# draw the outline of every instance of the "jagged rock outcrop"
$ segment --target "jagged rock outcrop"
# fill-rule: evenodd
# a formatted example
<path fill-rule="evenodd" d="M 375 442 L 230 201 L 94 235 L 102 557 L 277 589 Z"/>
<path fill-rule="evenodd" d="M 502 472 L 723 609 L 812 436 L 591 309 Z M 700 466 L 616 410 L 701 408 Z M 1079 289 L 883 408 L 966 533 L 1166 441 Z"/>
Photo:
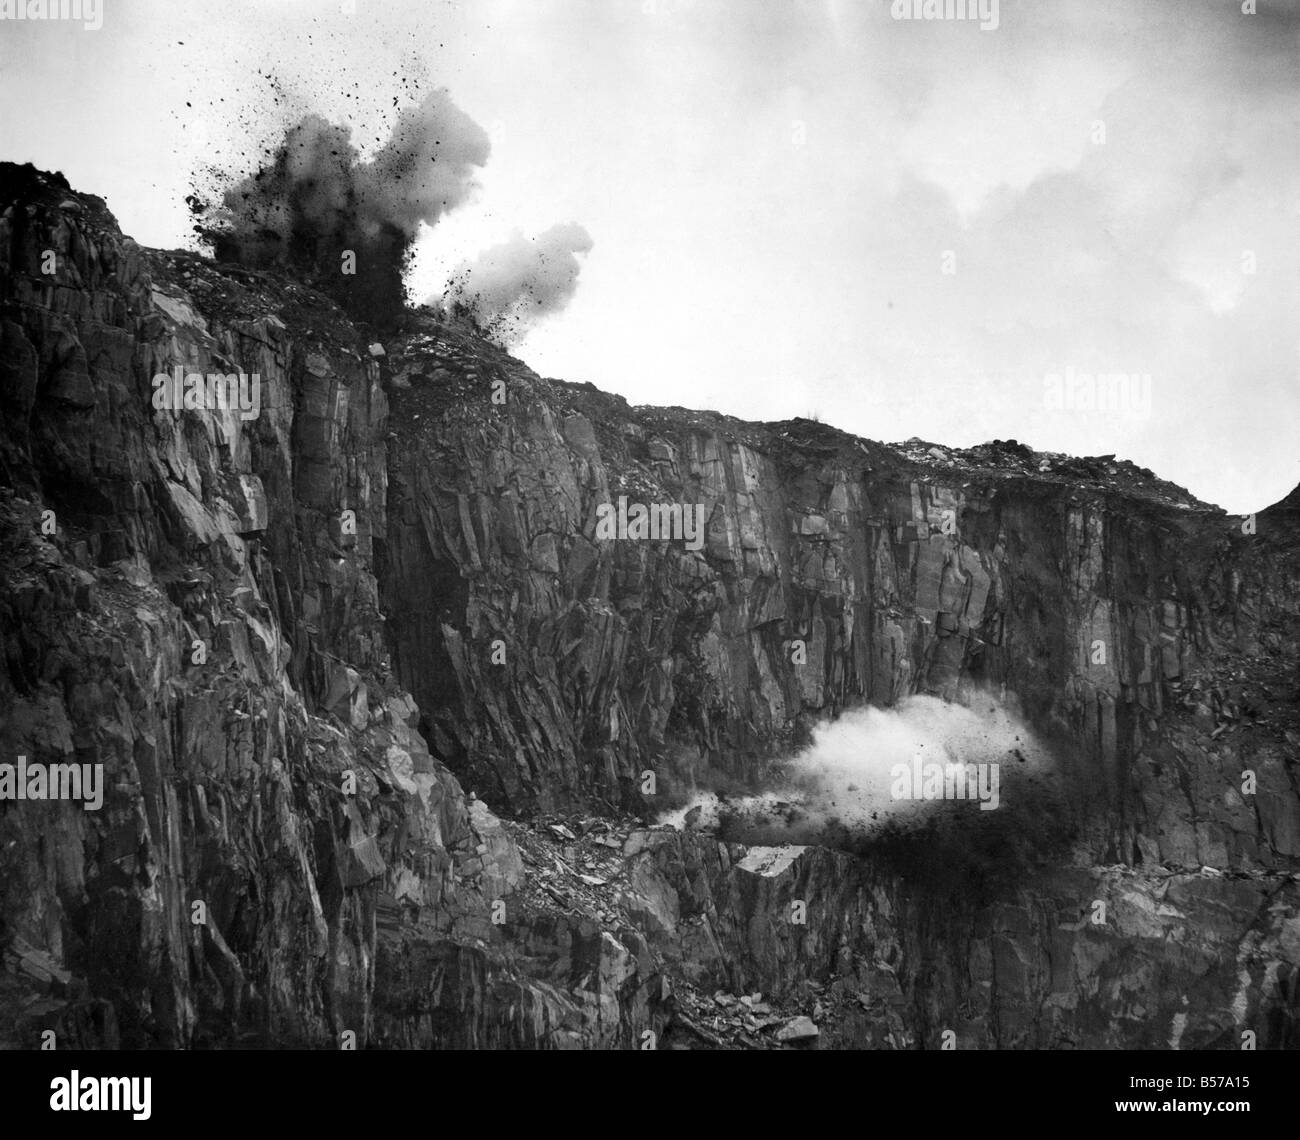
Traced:
<path fill-rule="evenodd" d="M 1011 442 L 962 451 L 867 442 L 807 421 L 765 426 L 679 409 L 633 408 L 590 387 L 543 380 L 466 329 L 418 312 L 380 346 L 317 293 L 275 276 L 135 246 L 97 200 L 31 169 L 0 165 L 0 636 L 0 762 L 103 764 L 104 805 L 0 802 L 0 1041 L 29 1045 L 48 1027 L 65 1043 L 142 1046 L 357 1043 L 386 1046 L 934 1046 L 951 1029 L 962 1047 L 1236 1046 L 1246 1030 L 1264 1047 L 1296 1046 L 1300 837 L 1296 495 L 1258 516 L 1253 530 L 1126 463 L 1039 455 Z M 873 846 L 746 847 L 707 832 L 639 826 L 698 782 L 737 788 L 755 783 L 823 716 L 924 691 L 962 700 L 984 690 L 1006 694 L 1060 757 L 1059 780 L 973 831 L 896 837 Z M 155 407 L 152 377 L 182 371 L 258 374 L 259 410 Z M 601 506 L 631 503 L 702 506 L 699 543 L 601 538 Z"/>
<path fill-rule="evenodd" d="M 393 504 L 384 578 L 398 671 L 421 705 L 437 748 L 498 805 L 519 811 L 604 800 L 642 806 L 636 790 L 642 771 L 752 776 L 766 758 L 784 755 L 810 717 L 924 691 L 951 698 L 983 687 L 1014 694 L 1039 730 L 1067 744 L 1080 789 L 1109 803 L 1093 841 L 1099 858 L 1185 863 L 1265 865 L 1294 854 L 1295 797 L 1278 732 L 1195 757 L 1202 778 L 1223 779 L 1222 758 L 1260 772 L 1258 814 L 1240 801 L 1189 800 L 1186 784 L 1142 767 L 1180 732 L 1167 707 L 1200 706 L 1203 726 L 1240 721 L 1241 688 L 1227 679 L 1226 660 L 1295 652 L 1294 527 L 1273 511 L 1246 537 L 1240 523 L 1123 463 L 1039 458 L 1017 446 L 980 448 L 938 461 L 918 447 L 920 459 L 813 424 L 751 425 L 718 416 L 630 408 L 615 397 L 531 378 L 518 364 L 442 327 L 394 348 Z M 703 503 L 707 521 L 703 544 L 598 541 L 597 509 L 625 495 L 631 503 Z M 1192 832 L 1172 818 L 1164 837 L 1149 823 L 1152 812 L 1199 822 Z"/>
<path fill-rule="evenodd" d="M 388 407 L 375 363 L 355 329 L 317 295 L 255 274 L 216 272 L 196 258 L 146 252 L 120 236 L 102 204 L 34 171 L 3 167 L 0 252 L 4 494 L 0 504 L 0 558 L 5 568 L 0 734 L 4 759 L 103 764 L 107 794 L 99 812 L 70 803 L 0 804 L 0 941 L 41 949 L 71 974 L 63 981 L 23 967 L 15 976 L 36 984 L 40 1001 L 20 987 L 2 1010 L 0 1038 L 28 1043 L 49 1027 L 65 1042 L 163 1046 L 260 1042 L 332 1044 L 351 1031 L 358 1041 L 540 1043 L 567 1018 L 576 1044 L 601 1040 L 570 992 L 519 977 L 493 940 L 489 909 L 520 873 L 490 811 L 474 807 L 413 729 L 416 707 L 390 677 L 371 550 L 386 521 Z M 204 372 L 258 374 L 261 412 L 253 419 L 230 410 L 156 410 L 150 379 L 178 364 Z M 392 1014 L 397 982 L 376 1002 L 375 981 L 413 970 L 421 997 Z M 390 936 L 408 912 L 417 918 L 392 949 Z M 483 992 L 513 986 L 510 1003 Z"/>

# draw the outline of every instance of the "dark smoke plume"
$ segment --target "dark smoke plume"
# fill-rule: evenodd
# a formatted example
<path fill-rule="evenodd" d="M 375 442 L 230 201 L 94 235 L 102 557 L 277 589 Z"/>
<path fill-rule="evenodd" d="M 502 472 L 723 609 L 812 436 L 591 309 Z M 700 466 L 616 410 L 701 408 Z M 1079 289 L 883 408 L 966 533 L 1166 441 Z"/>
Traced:
<path fill-rule="evenodd" d="M 219 208 L 196 203 L 200 234 L 211 243 L 216 258 L 258 268 L 291 267 L 354 314 L 381 327 L 396 318 L 406 302 L 402 276 L 421 222 L 432 226 L 447 212 L 465 201 L 476 187 L 475 172 L 486 163 L 491 148 L 485 131 L 453 103 L 446 91 L 439 88 L 417 106 L 401 110 L 389 139 L 373 158 L 364 162 L 350 140 L 351 130 L 310 114 L 289 130 L 265 166 L 225 191 Z"/>
<path fill-rule="evenodd" d="M 440 301 L 443 308 L 454 315 L 468 316 L 490 337 L 504 346 L 519 341 L 542 316 L 562 311 L 574 294 L 581 265 L 577 255 L 589 253 L 594 241 L 580 224 L 558 224 L 530 239 L 517 232 L 511 239 L 485 250 L 476 260 L 458 265 Z"/>

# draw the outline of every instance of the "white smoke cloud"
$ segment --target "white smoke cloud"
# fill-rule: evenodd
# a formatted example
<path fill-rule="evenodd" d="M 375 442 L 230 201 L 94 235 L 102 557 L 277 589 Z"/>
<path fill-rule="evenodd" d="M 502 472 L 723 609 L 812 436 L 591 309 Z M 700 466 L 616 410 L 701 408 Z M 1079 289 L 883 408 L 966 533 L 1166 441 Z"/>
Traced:
<path fill-rule="evenodd" d="M 589 253 L 594 242 L 584 227 L 575 223 L 559 224 L 529 239 L 517 231 L 511 238 L 482 252 L 475 260 L 462 262 L 454 269 L 443 297 L 431 301 L 450 312 L 467 311 L 490 337 L 505 345 L 519 341 L 540 318 L 563 309 L 575 293 L 581 265 L 577 255 Z"/>
<path fill-rule="evenodd" d="M 710 792 L 658 820 L 677 827 L 692 826 L 714 829 L 729 823 L 741 835 L 760 832 L 765 840 L 816 841 L 819 832 L 832 825 L 866 837 L 888 825 L 906 825 L 924 820 L 941 807 L 951 787 L 927 798 L 912 798 L 918 788 L 929 794 L 937 790 L 933 783 L 926 787 L 925 778 L 954 764 L 974 765 L 982 783 L 971 785 L 964 802 L 953 802 L 957 810 L 979 813 L 981 800 L 996 809 L 1024 782 L 1052 771 L 1052 757 L 1021 719 L 991 696 L 976 695 L 969 707 L 918 694 L 889 709 L 870 707 L 853 710 L 814 729 L 812 744 L 784 764 L 774 787 L 756 796 L 721 798 Z M 909 773 L 901 785 L 905 796 L 898 796 L 901 773 Z"/>

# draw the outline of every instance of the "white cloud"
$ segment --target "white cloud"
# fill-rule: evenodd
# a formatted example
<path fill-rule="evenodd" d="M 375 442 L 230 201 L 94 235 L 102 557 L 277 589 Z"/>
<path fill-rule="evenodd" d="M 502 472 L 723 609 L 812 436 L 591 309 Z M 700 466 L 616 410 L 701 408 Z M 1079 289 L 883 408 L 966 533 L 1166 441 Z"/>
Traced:
<path fill-rule="evenodd" d="M 889 20 L 886 6 L 819 0 L 777 5 L 728 0 L 710 3 L 538 0 L 435 6 L 416 0 L 359 5 L 356 18 L 324 13 L 321 5 L 123 0 L 75 55 L 23 45 L 0 59 L 12 100 L 33 89 L 77 96 L 21 100 L 26 114 L 0 120 L 6 154 L 64 170 L 76 185 L 108 195 L 128 231 L 151 244 L 177 245 L 188 222 L 181 202 L 196 157 L 235 158 L 286 112 L 308 106 L 380 135 L 402 76 L 448 86 L 459 105 L 498 134 L 479 197 L 426 236 L 416 262 L 416 295 L 438 289 L 448 267 L 511 234 L 576 219 L 596 240 L 572 306 L 529 336 L 520 353 L 542 373 L 598 383 L 638 403 L 707 404 L 750 418 L 786 418 L 817 408 L 825 421 L 880 439 L 920 435 L 957 444 L 1014 436 L 1043 449 L 1126 456 L 1234 511 L 1246 512 L 1281 498 L 1297 480 L 1293 434 L 1275 428 L 1300 416 L 1293 314 L 1300 291 L 1294 6 L 1273 5 L 1253 20 L 1214 0 L 1002 0 L 999 29 Z M 1154 409 L 1145 423 L 1049 414 L 1031 398 L 1046 372 L 1068 368 L 1151 373 Z M 209 143 L 191 142 L 193 116 L 207 116 Z M 1242 251 L 1258 251 L 1256 275 L 1241 274 Z M 957 276 L 940 274 L 940 255 L 956 253 Z M 280 106 L 258 70 L 277 76 Z"/>

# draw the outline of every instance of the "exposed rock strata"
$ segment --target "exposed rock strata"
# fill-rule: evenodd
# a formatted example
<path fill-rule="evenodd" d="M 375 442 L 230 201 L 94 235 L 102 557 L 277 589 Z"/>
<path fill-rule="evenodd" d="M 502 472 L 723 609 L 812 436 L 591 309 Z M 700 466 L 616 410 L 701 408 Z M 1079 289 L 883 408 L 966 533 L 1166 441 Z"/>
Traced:
<path fill-rule="evenodd" d="M 1258 516 L 1257 533 L 1125 463 L 1037 455 L 1012 443 L 963 451 L 863 441 L 806 421 L 764 426 L 678 409 L 635 409 L 592 388 L 543 380 L 470 333 L 417 314 L 381 351 L 319 294 L 271 276 L 135 246 L 97 200 L 32 171 L 0 166 L 0 634 L 0 759 L 104 764 L 105 805 L 0 803 L 0 1041 L 27 1046 L 52 1027 L 65 1045 L 335 1044 L 350 1030 L 363 1046 L 935 1046 L 948 1028 L 962 1047 L 1235 1046 L 1246 1029 L 1265 1047 L 1295 1047 L 1300 962 L 1296 496 Z M 700 781 L 742 788 L 803 739 L 815 718 L 920 692 L 965 699 L 983 690 L 1007 694 L 1062 758 L 1062 780 L 977 833 L 907 838 L 866 851 L 757 848 L 638 824 Z M 150 378 L 175 366 L 260 375 L 261 413 L 154 410 Z M 597 540 L 596 508 L 625 494 L 632 503 L 704 503 L 704 545 Z"/>

